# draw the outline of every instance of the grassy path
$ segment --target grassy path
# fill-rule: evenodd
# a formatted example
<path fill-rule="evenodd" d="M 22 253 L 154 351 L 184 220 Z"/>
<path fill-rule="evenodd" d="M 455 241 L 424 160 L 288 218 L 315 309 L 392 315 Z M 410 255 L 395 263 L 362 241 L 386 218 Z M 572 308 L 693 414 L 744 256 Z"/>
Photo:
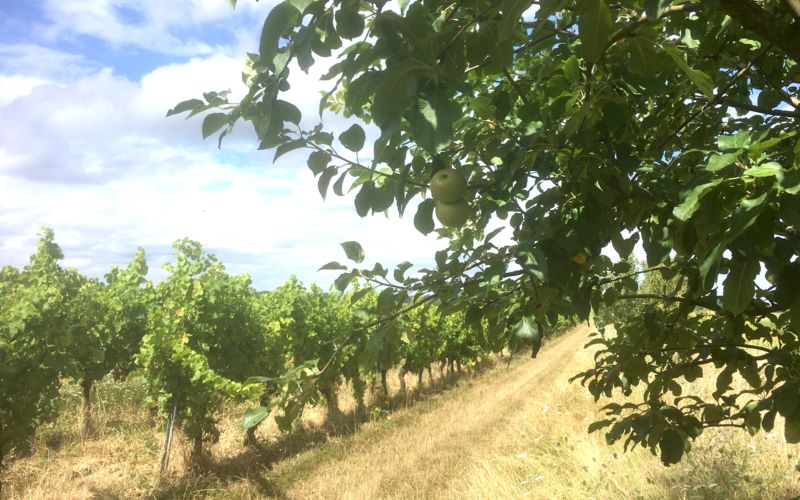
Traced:
<path fill-rule="evenodd" d="M 454 484 L 479 460 L 497 447 L 497 443 L 514 438 L 514 425 L 521 417 L 530 413 L 529 403 L 539 399 L 539 394 L 559 381 L 564 381 L 575 372 L 574 359 L 581 350 L 589 330 L 585 325 L 546 345 L 536 359 L 517 364 L 506 370 L 500 369 L 466 388 L 433 409 L 378 436 L 368 431 L 354 436 L 344 452 L 319 463 L 307 480 L 297 482 L 287 493 L 288 498 L 317 498 L 324 497 L 357 498 L 423 498 L 440 497 L 453 489 Z"/>
<path fill-rule="evenodd" d="M 586 434 L 587 425 L 598 418 L 598 407 L 583 387 L 568 378 L 592 365 L 592 352 L 582 348 L 591 329 L 583 325 L 546 345 L 537 358 L 513 364 L 510 369 L 499 368 L 434 400 L 391 415 L 390 419 L 369 424 L 353 436 L 332 442 L 277 465 L 267 476 L 271 483 L 282 486 L 280 490 L 259 492 L 284 498 L 409 499 L 476 499 L 497 498 L 576 499 L 669 499 L 790 498 L 800 493 L 800 476 L 796 469 L 796 448 L 786 444 L 779 433 L 749 437 L 746 433 L 727 430 L 711 430 L 695 442 L 694 450 L 680 465 L 666 468 L 646 448 L 624 453 L 620 445 L 608 447 L 602 433 Z"/>

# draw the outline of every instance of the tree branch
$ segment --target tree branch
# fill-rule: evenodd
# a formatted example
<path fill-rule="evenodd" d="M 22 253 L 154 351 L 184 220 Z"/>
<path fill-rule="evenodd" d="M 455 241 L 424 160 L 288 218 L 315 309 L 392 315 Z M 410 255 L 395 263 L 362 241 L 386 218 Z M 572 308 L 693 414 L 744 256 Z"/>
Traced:
<path fill-rule="evenodd" d="M 656 21 L 657 19 L 650 19 L 644 12 L 640 17 L 622 28 L 611 36 L 607 45 L 608 48 L 615 43 L 629 36 L 642 24 L 649 21 Z M 687 13 L 702 10 L 704 5 L 696 3 L 684 3 L 672 5 L 664 9 L 658 20 L 667 16 L 679 13 Z"/>
<path fill-rule="evenodd" d="M 800 21 L 800 0 L 783 0 L 784 5 L 788 8 L 790 12 L 796 20 Z"/>
<path fill-rule="evenodd" d="M 752 0 L 720 0 L 719 5 L 720 10 L 732 18 L 745 29 L 756 34 L 773 45 L 781 49 L 784 53 L 797 62 L 800 62 L 800 21 L 795 20 L 788 22 L 767 12 Z M 800 4 L 797 0 L 788 0 L 784 2 L 789 5 L 791 11 L 797 15 Z"/>
<path fill-rule="evenodd" d="M 508 70 L 504 69 L 504 73 L 507 79 L 512 86 L 516 91 L 522 100 L 526 105 L 530 104 L 529 101 L 518 84 L 518 82 L 516 82 L 508 71 Z"/>
<path fill-rule="evenodd" d="M 725 105 L 739 109 L 743 109 L 762 114 L 795 118 L 800 118 L 800 112 L 787 110 L 766 108 L 748 103 L 737 101 L 730 98 L 724 98 L 720 101 Z"/>
<path fill-rule="evenodd" d="M 625 294 L 618 296 L 618 298 L 627 300 L 634 299 L 650 299 L 671 302 L 677 302 L 684 303 L 711 310 L 716 312 L 720 312 L 723 310 L 719 306 L 712 304 L 708 304 L 684 297 L 676 296 L 668 296 L 656 294 Z"/>
<path fill-rule="evenodd" d="M 631 273 L 625 275 L 612 277 L 603 279 L 597 282 L 598 285 L 602 285 L 614 282 L 623 280 L 624 279 L 651 272 L 670 269 L 666 266 L 657 266 L 655 267 Z"/>

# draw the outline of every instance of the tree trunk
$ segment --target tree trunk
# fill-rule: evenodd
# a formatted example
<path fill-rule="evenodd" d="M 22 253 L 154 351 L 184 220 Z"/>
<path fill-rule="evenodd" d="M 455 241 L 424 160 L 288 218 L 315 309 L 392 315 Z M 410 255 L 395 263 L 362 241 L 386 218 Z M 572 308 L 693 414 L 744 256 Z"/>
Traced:
<path fill-rule="evenodd" d="M 388 389 L 387 376 L 387 371 L 388 370 L 385 369 L 381 370 L 381 383 L 383 394 L 384 397 L 388 398 L 389 393 Z"/>
<path fill-rule="evenodd" d="M 193 440 L 192 459 L 195 463 L 199 462 L 203 455 L 203 438 L 202 433 L 200 433 L 194 437 Z"/>
<path fill-rule="evenodd" d="M 338 406 L 338 398 L 336 386 L 328 388 L 325 392 L 325 396 L 327 408 L 327 421 L 333 421 L 340 417 L 342 413 Z"/>
<path fill-rule="evenodd" d="M 431 365 L 428 365 L 427 370 L 429 378 L 429 385 L 432 386 L 433 386 L 433 382 L 432 367 Z"/>
<path fill-rule="evenodd" d="M 418 382 L 417 387 L 418 391 L 422 389 L 423 387 L 423 371 L 421 370 L 417 372 Z"/>
<path fill-rule="evenodd" d="M 84 436 L 90 436 L 94 431 L 94 429 L 91 411 L 91 393 L 93 384 L 93 380 L 89 379 L 84 379 L 81 383 L 83 399 L 82 397 L 81 422 L 81 430 Z"/>
<path fill-rule="evenodd" d="M 398 378 L 400 386 L 400 393 L 402 394 L 406 394 L 406 387 L 405 378 L 406 371 L 405 366 L 401 366 L 399 371 L 398 374 Z"/>
<path fill-rule="evenodd" d="M 439 366 L 439 372 L 440 380 L 441 382 L 444 378 L 444 368 L 446 364 L 446 360 L 441 360 Z"/>
<path fill-rule="evenodd" d="M 256 425 L 247 429 L 244 436 L 243 441 L 243 446 L 248 447 L 254 447 L 258 446 L 258 441 L 256 435 L 257 429 L 260 423 Z"/>

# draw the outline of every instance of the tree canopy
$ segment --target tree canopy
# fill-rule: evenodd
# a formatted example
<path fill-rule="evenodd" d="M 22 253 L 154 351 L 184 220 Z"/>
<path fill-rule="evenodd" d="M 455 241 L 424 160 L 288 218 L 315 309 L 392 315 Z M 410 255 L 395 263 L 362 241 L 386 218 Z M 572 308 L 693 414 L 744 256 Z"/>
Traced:
<path fill-rule="evenodd" d="M 593 312 L 625 300 L 647 299 L 642 315 L 598 333 L 598 363 L 581 378 L 597 398 L 640 388 L 633 403 L 607 406 L 608 418 L 591 429 L 606 428 L 609 443 L 625 437 L 627 444 L 647 446 L 666 463 L 677 462 L 705 427 L 724 426 L 771 430 L 778 414 L 786 418 L 786 440 L 800 443 L 800 260 L 800 172 L 799 159 L 800 6 L 796 0 L 726 0 L 702 1 L 638 0 L 459 0 L 451 1 L 283 0 L 272 9 L 264 23 L 258 53 L 248 54 L 245 78 L 249 91 L 240 102 L 230 102 L 224 91 L 180 103 L 167 114 L 204 112 L 202 136 L 227 136 L 237 122 L 249 121 L 258 135 L 260 149 L 275 149 L 274 157 L 305 148 L 321 194 L 354 192 L 358 215 L 397 210 L 425 234 L 435 231 L 449 239 L 447 248 L 436 253 L 435 268 L 408 274 L 409 267 L 360 269 L 364 251 L 354 242 L 344 246 L 353 268 L 334 262 L 324 268 L 343 270 L 335 285 L 341 289 L 360 278 L 383 286 L 376 308 L 390 321 L 394 312 L 437 298 L 444 312 L 463 311 L 467 322 L 485 330 L 488 340 L 536 350 L 561 313 L 587 320 Z M 290 87 L 290 67 L 306 71 L 316 64 L 326 64 L 330 87 L 319 105 L 352 119 L 352 127 L 335 136 L 323 124 L 302 129 L 300 110 L 281 96 Z M 457 229 L 436 227 L 428 185 L 434 172 L 455 167 L 467 180 L 468 222 Z M 691 381 L 713 368 L 718 377 L 713 400 L 681 392 L 680 379 Z M 638 274 L 660 273 L 673 287 L 646 294 L 638 291 Z M 641 243 L 647 266 L 636 270 L 628 258 Z M 364 123 L 379 127 L 379 139 L 367 145 Z M 612 247 L 621 259 L 608 257 Z"/>

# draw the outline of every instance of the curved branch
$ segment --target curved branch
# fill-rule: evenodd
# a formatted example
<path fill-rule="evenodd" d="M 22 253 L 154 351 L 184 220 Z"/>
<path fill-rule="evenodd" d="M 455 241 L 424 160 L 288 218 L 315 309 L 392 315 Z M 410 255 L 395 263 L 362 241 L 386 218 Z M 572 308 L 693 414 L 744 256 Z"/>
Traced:
<path fill-rule="evenodd" d="M 734 108 L 743 109 L 762 114 L 794 118 L 800 118 L 800 112 L 788 110 L 766 108 L 748 103 L 738 101 L 728 98 L 722 98 L 721 103 Z"/>

